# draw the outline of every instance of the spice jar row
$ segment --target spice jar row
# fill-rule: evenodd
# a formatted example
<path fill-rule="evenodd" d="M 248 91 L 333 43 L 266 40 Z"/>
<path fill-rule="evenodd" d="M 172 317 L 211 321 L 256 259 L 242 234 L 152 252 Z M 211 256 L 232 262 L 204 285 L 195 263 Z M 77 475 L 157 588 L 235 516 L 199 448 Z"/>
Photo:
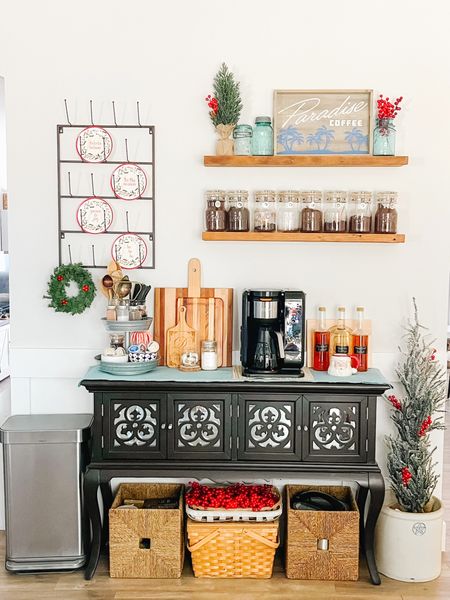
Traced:
<path fill-rule="evenodd" d="M 393 234 L 397 233 L 397 192 L 377 191 L 375 197 L 376 209 L 373 208 L 373 193 L 369 191 L 279 191 L 265 190 L 254 192 L 253 223 L 253 230 L 258 232 L 317 232 L 386 233 Z M 216 190 L 206 192 L 206 205 L 205 218 L 207 231 L 250 231 L 250 212 L 248 206 L 249 193 L 245 190 L 231 191 Z"/>

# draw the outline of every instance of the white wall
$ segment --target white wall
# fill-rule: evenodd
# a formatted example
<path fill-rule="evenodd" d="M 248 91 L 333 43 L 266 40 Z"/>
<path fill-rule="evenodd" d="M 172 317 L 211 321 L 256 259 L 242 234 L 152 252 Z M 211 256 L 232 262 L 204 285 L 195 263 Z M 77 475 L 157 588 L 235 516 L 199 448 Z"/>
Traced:
<path fill-rule="evenodd" d="M 111 121 L 110 100 L 115 99 L 120 122 L 135 120 L 135 100 L 141 100 L 142 122 L 156 124 L 156 270 L 142 272 L 138 276 L 155 287 L 185 284 L 187 258 L 197 256 L 202 260 L 204 285 L 235 287 L 237 299 L 245 286 L 282 286 L 306 290 L 309 316 L 318 304 L 355 306 L 363 303 L 374 323 L 373 347 L 376 362 L 391 376 L 403 323 L 411 308 L 411 296 L 416 295 L 422 318 L 438 339 L 437 346 L 443 352 L 447 326 L 449 255 L 449 197 L 448 143 L 450 130 L 445 103 L 449 95 L 447 2 L 438 0 L 429 11 L 417 0 L 404 4 L 380 0 L 376 5 L 356 0 L 276 3 L 265 0 L 230 1 L 223 5 L 205 2 L 105 1 L 68 3 L 47 1 L 10 3 L 2 8 L 3 33 L 0 40 L 0 73 L 6 81 L 11 256 L 13 412 L 89 411 L 92 401 L 76 384 L 106 340 L 99 319 L 105 308 L 101 295 L 87 313 L 77 317 L 53 313 L 42 298 L 48 278 L 57 261 L 56 124 L 64 121 L 63 98 L 69 99 L 72 122 L 88 122 L 89 99 L 93 99 L 97 121 Z M 212 77 L 223 59 L 241 80 L 244 108 L 241 122 L 251 122 L 256 115 L 271 114 L 273 88 L 373 88 L 377 92 L 405 97 L 405 106 L 399 118 L 398 153 L 410 154 L 410 166 L 396 169 L 204 169 L 201 156 L 214 152 L 214 136 L 203 97 L 211 91 Z M 209 188 L 261 188 L 394 189 L 400 193 L 400 230 L 408 235 L 406 245 L 286 244 L 224 244 L 201 242 L 203 191 Z M 380 439 L 386 428 L 386 408 L 380 401 Z"/>

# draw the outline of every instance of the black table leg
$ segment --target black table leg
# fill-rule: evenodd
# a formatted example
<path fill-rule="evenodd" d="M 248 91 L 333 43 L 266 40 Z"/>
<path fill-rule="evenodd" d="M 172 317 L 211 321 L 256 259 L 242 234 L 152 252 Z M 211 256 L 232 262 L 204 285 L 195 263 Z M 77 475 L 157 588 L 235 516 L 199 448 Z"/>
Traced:
<path fill-rule="evenodd" d="M 362 548 L 365 548 L 365 511 L 366 503 L 368 492 L 368 486 L 359 484 L 357 496 L 357 501 L 358 509 L 360 513 L 360 544 Z"/>
<path fill-rule="evenodd" d="M 101 538 L 102 528 L 100 510 L 98 499 L 98 492 L 100 481 L 100 472 L 96 469 L 87 470 L 84 481 L 85 504 L 92 530 L 92 538 L 90 548 L 89 559 L 85 571 L 85 579 L 90 580 L 93 576 L 97 567 L 99 559 L 101 544 Z"/>
<path fill-rule="evenodd" d="M 374 552 L 374 535 L 376 523 L 384 500 L 385 486 L 383 476 L 379 473 L 369 473 L 369 482 L 370 500 L 365 528 L 365 533 L 364 537 L 366 560 L 371 580 L 374 585 L 379 585 L 381 582 L 379 574 L 377 569 Z"/>
<path fill-rule="evenodd" d="M 103 518 L 102 535 L 102 539 L 101 548 L 104 548 L 108 542 L 109 538 L 109 517 L 108 513 L 113 501 L 113 497 L 109 480 L 105 482 L 100 476 L 100 485 L 103 502 Z"/>

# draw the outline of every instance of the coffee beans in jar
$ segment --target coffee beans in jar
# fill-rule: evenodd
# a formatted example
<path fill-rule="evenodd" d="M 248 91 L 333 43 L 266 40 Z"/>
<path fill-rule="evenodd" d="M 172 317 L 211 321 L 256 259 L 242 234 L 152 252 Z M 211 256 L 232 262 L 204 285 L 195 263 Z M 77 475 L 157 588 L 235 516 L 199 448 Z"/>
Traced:
<path fill-rule="evenodd" d="M 347 192 L 343 191 L 331 191 L 325 193 L 324 222 L 324 232 L 347 232 Z"/>
<path fill-rule="evenodd" d="M 264 191 L 259 191 L 255 192 L 254 224 L 254 231 L 265 232 L 272 232 L 276 231 L 277 222 L 276 215 L 276 192 L 269 190 Z"/>
<path fill-rule="evenodd" d="M 370 233 L 372 228 L 372 193 L 367 191 L 357 191 L 355 192 L 350 192 L 349 197 L 350 202 L 349 211 L 350 216 L 349 221 L 349 231 L 353 233 Z"/>
<path fill-rule="evenodd" d="M 280 191 L 278 194 L 278 204 L 277 227 L 278 231 L 285 232 L 294 232 L 299 230 L 299 216 L 298 193 L 294 191 Z"/>
<path fill-rule="evenodd" d="M 300 223 L 301 232 L 321 232 L 323 224 L 322 199 L 322 191 L 300 191 L 300 206 L 301 210 Z"/>
<path fill-rule="evenodd" d="M 225 203 L 225 192 L 219 190 L 214 191 L 206 191 L 206 206 L 205 215 L 206 231 L 226 231 L 227 227 L 227 213 Z"/>
<path fill-rule="evenodd" d="M 389 233 L 393 234 L 397 233 L 397 223 L 398 215 L 396 207 L 397 203 L 397 192 L 378 192 L 376 195 L 376 200 L 377 206 L 375 216 L 375 233 Z"/>
<path fill-rule="evenodd" d="M 227 193 L 228 215 L 228 231 L 249 231 L 250 219 L 248 204 L 248 192 L 243 190 L 239 190 L 237 191 L 232 191 Z"/>

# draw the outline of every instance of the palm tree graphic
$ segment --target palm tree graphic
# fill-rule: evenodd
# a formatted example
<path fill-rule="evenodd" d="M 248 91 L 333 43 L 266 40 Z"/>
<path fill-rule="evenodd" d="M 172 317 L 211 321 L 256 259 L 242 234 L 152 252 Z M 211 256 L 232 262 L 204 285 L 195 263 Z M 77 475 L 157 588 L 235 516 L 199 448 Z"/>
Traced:
<path fill-rule="evenodd" d="M 364 151 L 368 146 L 368 135 L 364 135 L 361 129 L 354 127 L 351 131 L 345 132 L 345 140 L 350 146 L 352 151 L 355 152 L 355 151 L 360 152 L 362 146 Z"/>
<path fill-rule="evenodd" d="M 315 134 L 318 140 L 318 149 L 325 150 L 327 149 L 330 142 L 334 140 L 334 130 L 330 129 L 329 130 L 326 126 L 322 126 L 317 130 Z M 322 148 L 320 146 L 323 144 Z"/>
<path fill-rule="evenodd" d="M 293 146 L 303 144 L 304 140 L 304 136 L 302 132 L 297 128 L 293 126 L 290 126 L 285 128 L 280 129 L 277 138 L 277 142 L 283 146 L 285 153 L 289 153 L 293 152 Z"/>

